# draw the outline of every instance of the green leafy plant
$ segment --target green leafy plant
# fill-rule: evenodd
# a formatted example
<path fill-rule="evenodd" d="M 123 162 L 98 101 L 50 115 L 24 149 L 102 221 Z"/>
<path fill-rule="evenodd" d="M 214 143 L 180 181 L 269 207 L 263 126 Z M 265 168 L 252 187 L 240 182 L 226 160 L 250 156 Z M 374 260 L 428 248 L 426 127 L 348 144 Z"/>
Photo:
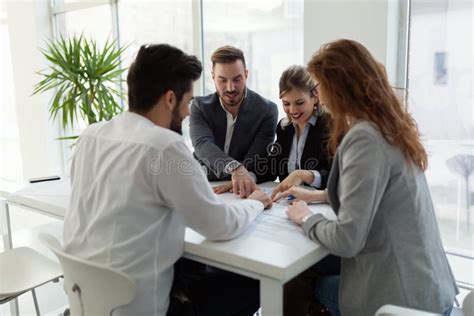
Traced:
<path fill-rule="evenodd" d="M 47 48 L 40 51 L 50 63 L 50 67 L 37 73 L 43 78 L 35 85 L 33 95 L 50 90 L 54 90 L 49 107 L 49 114 L 52 119 L 60 118 L 63 130 L 74 127 L 79 121 L 79 115 L 88 125 L 101 121 L 108 120 L 123 111 L 122 106 L 117 101 L 124 97 L 119 86 L 123 80 L 121 76 L 126 69 L 120 69 L 120 56 L 127 47 L 117 47 L 116 40 L 107 40 L 103 47 L 98 47 L 96 41 L 82 36 L 74 36 L 66 39 L 62 36 L 55 40 L 47 41 Z M 74 139 L 79 136 L 69 136 L 60 139 Z"/>

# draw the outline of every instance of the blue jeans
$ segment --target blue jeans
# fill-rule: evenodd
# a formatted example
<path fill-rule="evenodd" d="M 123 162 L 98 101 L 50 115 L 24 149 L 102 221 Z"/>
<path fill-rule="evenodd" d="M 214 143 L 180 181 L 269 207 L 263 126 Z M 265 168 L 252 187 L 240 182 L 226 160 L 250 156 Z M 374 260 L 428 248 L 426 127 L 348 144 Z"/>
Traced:
<path fill-rule="evenodd" d="M 330 275 L 322 277 L 316 279 L 314 284 L 315 288 L 315 297 L 318 302 L 322 304 L 328 309 L 332 316 L 340 316 L 340 313 L 338 305 L 338 299 L 339 285 L 340 275 Z"/>
<path fill-rule="evenodd" d="M 443 314 L 443 316 L 450 316 L 453 308 L 453 305 L 451 305 L 451 307 L 446 310 Z"/>

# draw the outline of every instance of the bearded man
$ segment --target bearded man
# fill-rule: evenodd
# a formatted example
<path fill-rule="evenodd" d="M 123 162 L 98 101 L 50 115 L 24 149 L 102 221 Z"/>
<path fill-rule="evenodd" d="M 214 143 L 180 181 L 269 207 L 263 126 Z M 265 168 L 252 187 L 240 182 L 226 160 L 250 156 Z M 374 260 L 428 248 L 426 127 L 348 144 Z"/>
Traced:
<path fill-rule="evenodd" d="M 247 197 L 257 188 L 255 175 L 263 171 L 258 168 L 266 164 L 262 162 L 267 156 L 267 148 L 274 140 L 278 114 L 277 105 L 247 88 L 246 84 L 248 73 L 243 52 L 239 49 L 231 46 L 225 46 L 217 49 L 211 56 L 212 66 L 212 78 L 215 84 L 216 92 L 207 96 L 196 97 L 191 107 L 190 124 L 190 135 L 195 150 L 194 155 L 205 168 L 210 181 L 232 179 L 233 193 L 239 193 L 241 197 Z"/>

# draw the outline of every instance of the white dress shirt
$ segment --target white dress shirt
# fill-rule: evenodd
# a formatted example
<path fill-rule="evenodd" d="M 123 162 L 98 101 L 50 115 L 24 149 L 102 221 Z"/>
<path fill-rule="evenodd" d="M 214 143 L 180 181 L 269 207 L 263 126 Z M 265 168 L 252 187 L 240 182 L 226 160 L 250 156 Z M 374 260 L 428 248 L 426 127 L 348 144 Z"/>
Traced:
<path fill-rule="evenodd" d="M 233 115 L 225 108 L 223 101 L 219 96 L 219 101 L 220 105 L 226 114 L 226 135 L 225 140 L 224 151 L 227 155 L 228 154 L 230 145 L 232 139 L 234 128 L 238 115 L 236 115 L 234 119 Z M 240 106 L 244 101 L 244 100 L 247 96 L 247 89 L 246 89 L 242 100 L 241 101 Z"/>
<path fill-rule="evenodd" d="M 236 121 L 237 121 L 238 115 L 234 118 L 232 114 L 226 109 L 221 98 L 219 96 L 219 101 L 220 105 L 226 114 L 226 134 L 224 146 L 224 151 L 228 156 L 229 149 L 233 134 Z M 250 175 L 254 180 L 256 183 L 256 176 L 253 172 L 249 172 Z M 241 105 L 244 101 L 244 100 L 247 96 L 247 90 L 246 88 L 244 96 L 241 102 Z M 228 163 L 224 169 L 225 170 L 227 170 L 229 165 L 235 161 L 236 160 L 233 161 Z"/>
<path fill-rule="evenodd" d="M 113 315 L 165 315 L 168 307 L 169 295 L 173 280 L 173 265 L 183 253 L 185 227 L 188 226 L 211 240 L 224 240 L 236 237 L 250 224 L 263 209 L 263 203 L 247 199 L 236 205 L 226 205 L 214 194 L 199 164 L 193 157 L 180 135 L 172 131 L 157 126 L 143 116 L 126 111 L 110 121 L 94 124 L 87 128 L 78 140 L 71 169 L 72 194 L 69 208 L 65 215 L 64 230 L 64 246 L 67 253 L 120 270 L 129 275 L 137 285 L 136 296 L 130 304 L 115 311 Z"/>
<path fill-rule="evenodd" d="M 225 108 L 221 101 L 220 103 L 222 107 L 226 114 L 226 118 L 227 122 L 226 127 L 226 134 L 224 147 L 224 151 L 227 155 L 228 154 L 231 140 L 233 135 L 234 128 L 237 118 L 237 116 L 234 118 L 232 114 Z"/>
<path fill-rule="evenodd" d="M 301 159 L 309 132 L 310 126 L 315 126 L 317 122 L 317 116 L 312 115 L 308 121 L 305 126 L 298 140 L 296 133 L 297 126 L 294 126 L 295 130 L 289 156 L 288 165 L 288 172 L 289 174 L 294 171 L 301 168 Z M 322 178 L 319 172 L 315 170 L 310 170 L 313 174 L 314 178 L 312 183 L 307 184 L 313 187 L 318 188 L 321 186 Z"/>

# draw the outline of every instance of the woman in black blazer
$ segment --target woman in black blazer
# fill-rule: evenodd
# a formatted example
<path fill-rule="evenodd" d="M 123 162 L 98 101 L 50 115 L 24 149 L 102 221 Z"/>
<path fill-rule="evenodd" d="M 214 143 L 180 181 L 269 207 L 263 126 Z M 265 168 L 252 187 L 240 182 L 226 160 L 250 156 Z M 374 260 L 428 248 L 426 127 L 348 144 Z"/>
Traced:
<path fill-rule="evenodd" d="M 315 84 L 304 66 L 291 66 L 282 73 L 279 84 L 280 98 L 287 117 L 282 119 L 277 125 L 276 140 L 269 149 L 269 154 L 265 161 L 258 161 L 256 169 L 256 175 L 258 183 L 280 179 L 280 184 L 273 190 L 272 197 L 276 201 L 281 197 L 278 193 L 289 189 L 300 190 L 304 193 L 309 191 L 297 187 L 303 183 L 322 190 L 325 189 L 331 165 L 331 160 L 326 149 L 329 132 L 330 117 L 322 111 L 319 105 Z M 340 257 L 330 255 L 305 272 L 285 285 L 284 308 L 284 315 L 305 315 L 313 298 L 307 298 L 305 290 L 313 288 L 313 279 L 323 275 L 334 275 L 340 273 Z M 214 188 L 215 193 L 224 193 L 232 189 L 232 184 L 226 183 Z M 298 194 L 298 199 L 305 200 L 305 194 Z"/>
<path fill-rule="evenodd" d="M 277 126 L 277 138 L 270 148 L 267 164 L 263 164 L 262 172 L 258 172 L 257 176 L 258 182 L 273 181 L 278 177 L 281 183 L 273 191 L 278 192 L 303 183 L 319 189 L 325 189 L 331 165 L 331 161 L 326 149 L 330 120 L 329 116 L 322 111 L 319 105 L 314 82 L 304 67 L 295 65 L 288 68 L 282 73 L 279 84 L 280 98 L 287 117 L 282 119 Z"/>
<path fill-rule="evenodd" d="M 331 160 L 326 148 L 329 137 L 329 129 L 330 119 L 329 115 L 324 113 L 320 107 L 315 84 L 304 66 L 291 66 L 282 73 L 279 83 L 280 98 L 285 112 L 287 116 L 278 123 L 276 132 L 277 138 L 269 150 L 268 160 L 265 165 L 266 170 L 257 176 L 258 182 L 274 181 L 278 176 L 280 183 L 272 192 L 272 197 L 276 202 L 280 197 L 279 192 L 285 191 L 293 187 L 293 190 L 309 191 L 297 187 L 303 183 L 322 190 L 326 188 L 329 172 L 331 168 Z M 284 305 L 284 315 L 306 315 L 313 301 L 303 292 L 313 288 L 313 282 L 321 276 L 328 275 L 336 275 L 340 273 L 340 258 L 330 255 L 290 282 L 285 286 Z M 298 194 L 298 199 L 304 199 L 304 195 Z"/>

